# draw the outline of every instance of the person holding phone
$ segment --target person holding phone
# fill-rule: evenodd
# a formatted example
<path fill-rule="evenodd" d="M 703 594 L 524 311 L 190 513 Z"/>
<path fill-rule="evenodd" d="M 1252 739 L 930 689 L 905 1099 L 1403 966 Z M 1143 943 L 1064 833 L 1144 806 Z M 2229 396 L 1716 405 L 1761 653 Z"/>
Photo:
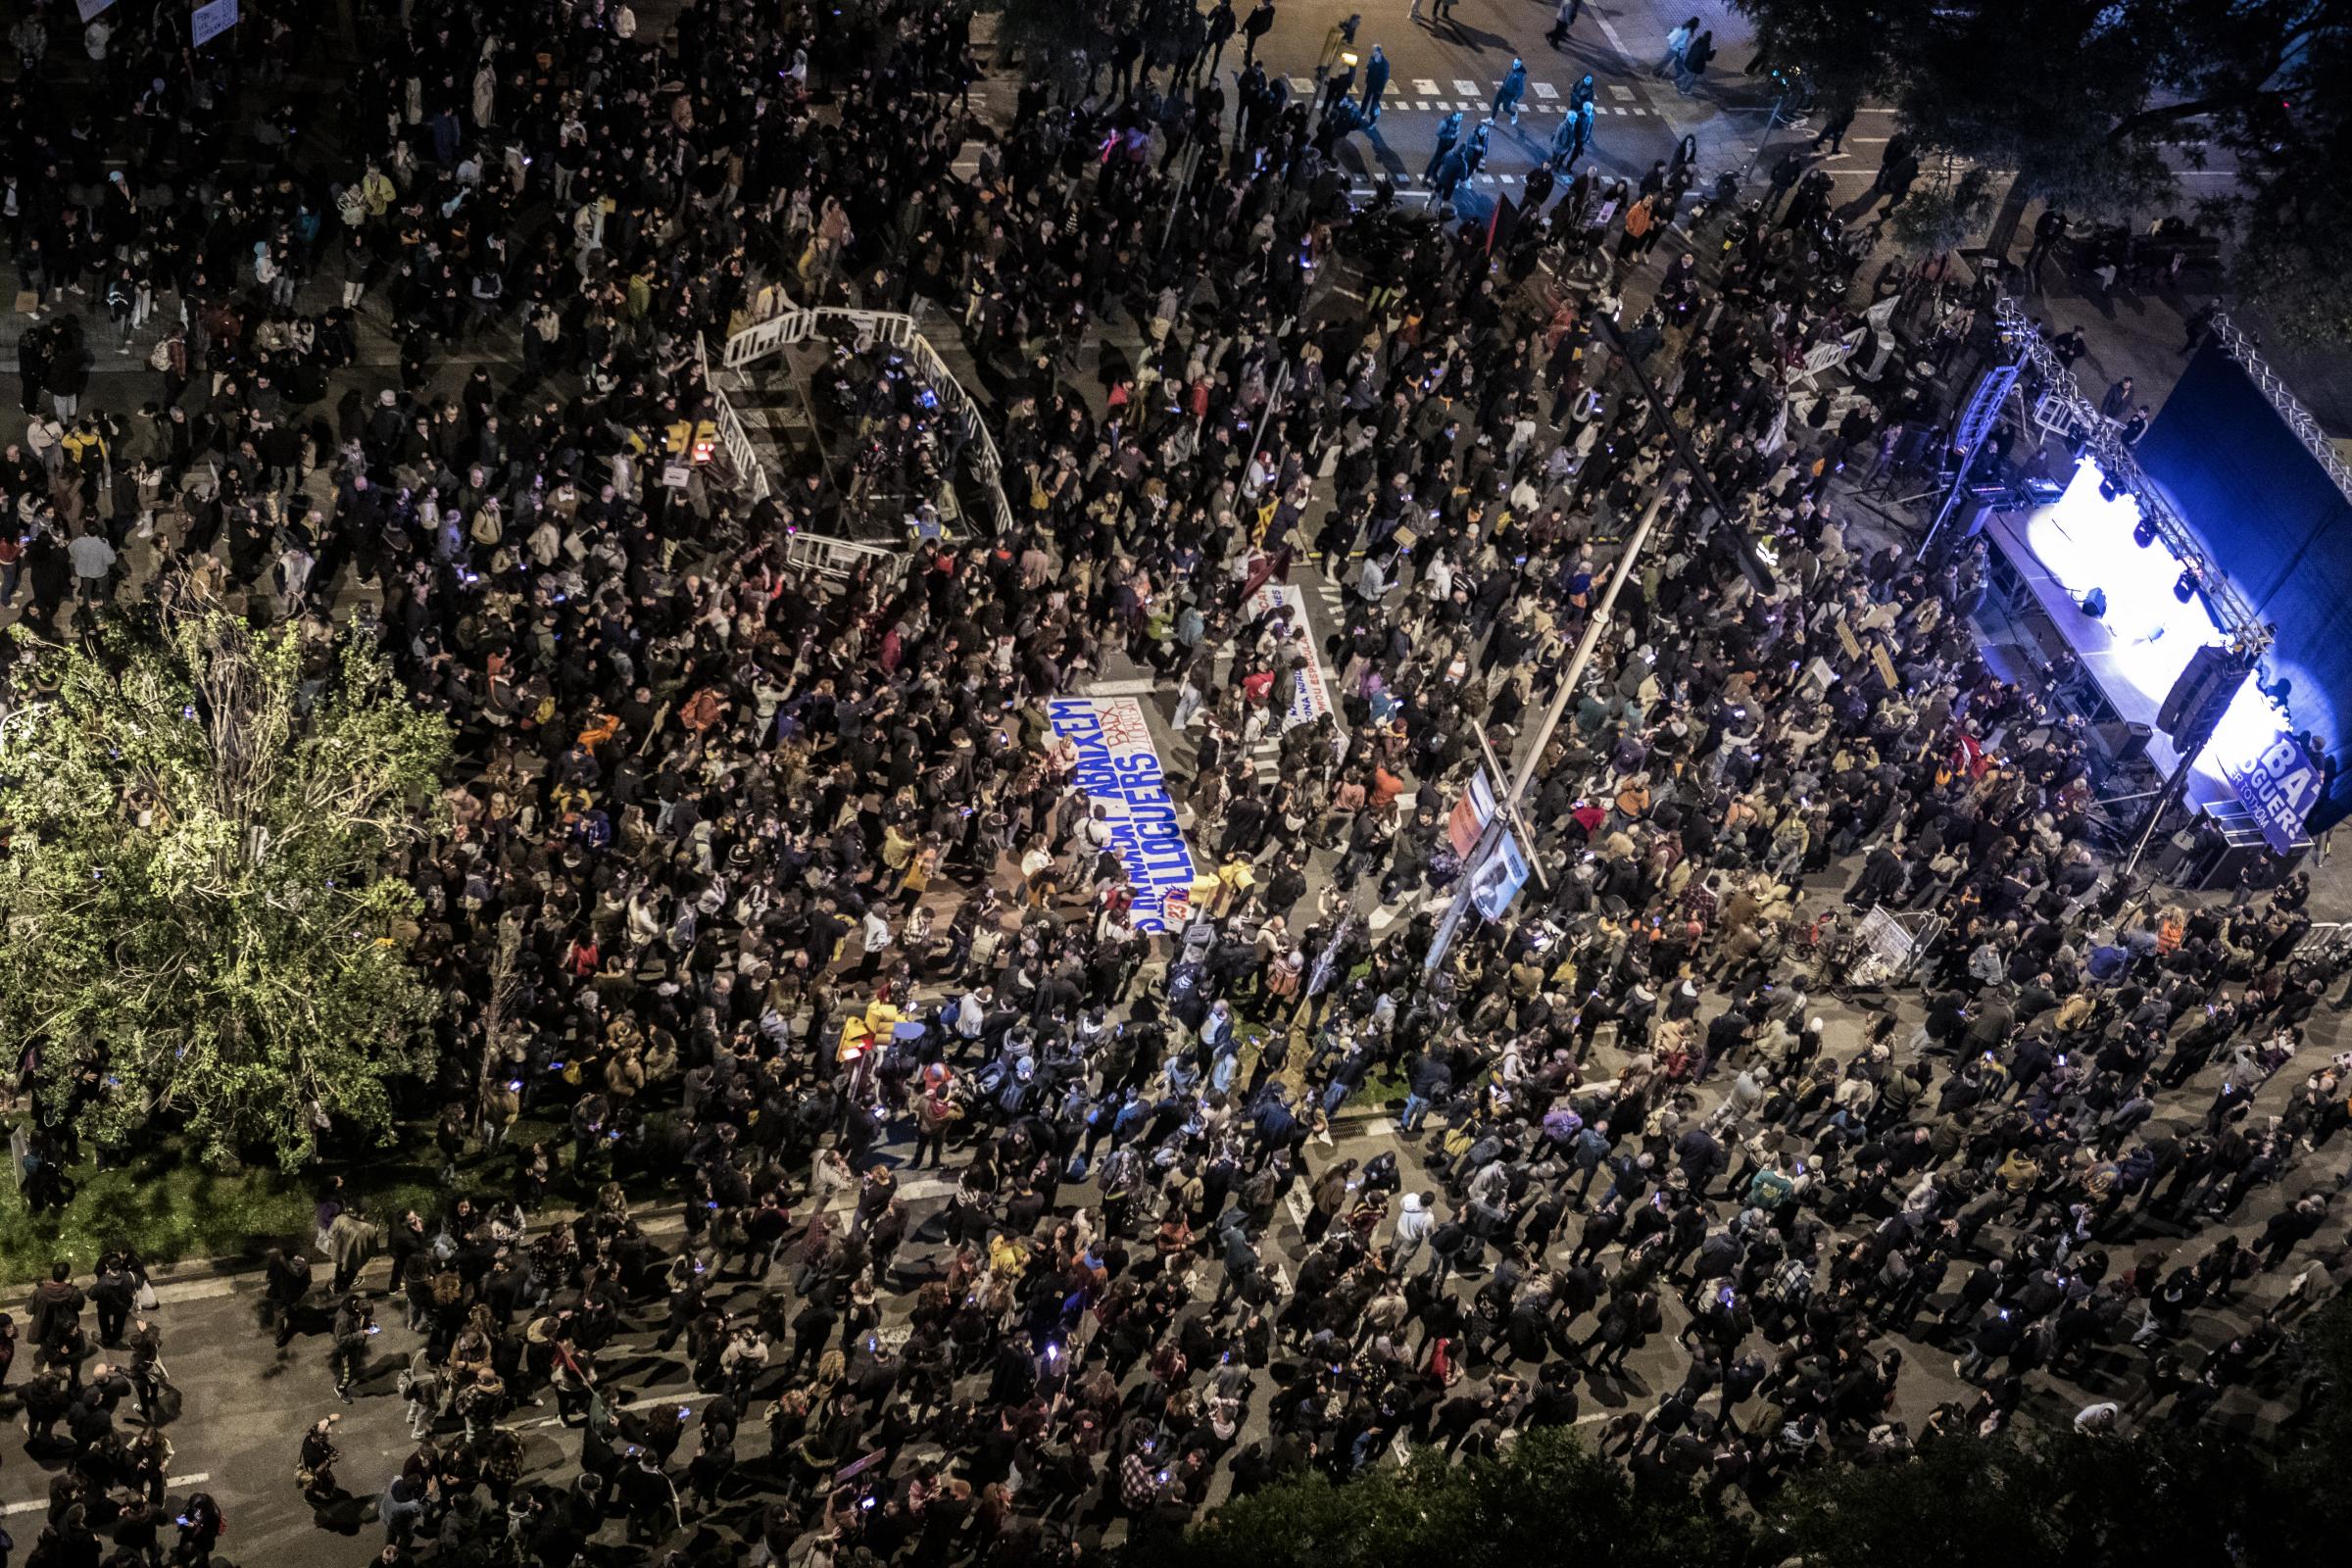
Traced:
<path fill-rule="evenodd" d="M 370 1338 L 381 1331 L 375 1322 L 371 1304 L 357 1293 L 346 1296 L 333 1320 L 330 1364 L 338 1396 L 347 1404 L 353 1402 L 352 1386 L 366 1367 Z"/>

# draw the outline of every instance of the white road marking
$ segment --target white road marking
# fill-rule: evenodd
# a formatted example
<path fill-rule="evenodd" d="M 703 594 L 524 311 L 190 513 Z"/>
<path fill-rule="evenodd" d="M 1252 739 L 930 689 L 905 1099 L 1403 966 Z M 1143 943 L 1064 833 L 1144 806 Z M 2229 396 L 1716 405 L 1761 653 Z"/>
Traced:
<path fill-rule="evenodd" d="M 1480 90 L 1475 82 L 1460 78 L 1453 78 L 1452 85 L 1454 92 L 1457 96 L 1465 95 L 1476 96 Z"/>
<path fill-rule="evenodd" d="M 1608 90 L 1612 97 L 1617 100 L 1630 102 L 1635 96 L 1633 89 L 1621 84 L 1611 83 Z"/>
<path fill-rule="evenodd" d="M 649 1396 L 618 1406 L 618 1411 L 634 1411 L 674 1404 L 685 1405 L 701 1402 L 717 1396 L 717 1393 L 708 1393 L 697 1390 L 664 1396 Z M 533 1421 L 514 1424 L 508 1429 L 519 1431 L 538 1430 L 563 1424 L 564 1418 L 559 1415 Z"/>
<path fill-rule="evenodd" d="M 1535 95 L 1542 99 L 1553 99 L 1559 96 L 1555 88 L 1550 83 L 1539 81 L 1533 84 Z"/>
<path fill-rule="evenodd" d="M 1426 98 L 1438 96 L 1440 90 L 1437 81 L 1432 78 L 1413 78 L 1413 90 L 1416 96 Z"/>
<path fill-rule="evenodd" d="M 0 1514 L 11 1517 L 36 1512 L 46 1511 L 50 1504 L 47 1498 L 6 1504 L 5 1508 L 0 1508 Z M 211 1479 L 209 1472 L 199 1472 L 186 1475 L 172 1477 L 167 1480 L 167 1488 L 180 1488 L 203 1484 Z"/>
<path fill-rule="evenodd" d="M 155 1292 L 159 1304 L 173 1304 L 220 1298 L 231 1294 L 236 1286 L 232 1276 L 222 1275 L 210 1278 L 156 1285 Z"/>

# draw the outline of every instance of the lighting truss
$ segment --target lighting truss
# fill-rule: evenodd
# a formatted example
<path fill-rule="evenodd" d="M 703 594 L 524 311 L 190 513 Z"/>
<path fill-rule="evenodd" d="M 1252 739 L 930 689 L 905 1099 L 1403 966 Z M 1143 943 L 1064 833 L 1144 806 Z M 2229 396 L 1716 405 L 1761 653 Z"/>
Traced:
<path fill-rule="evenodd" d="M 2233 587 L 2139 466 L 2119 425 L 2105 417 L 2082 392 L 2071 371 L 2014 299 L 2002 295 L 1995 303 L 1995 323 L 2005 345 L 2023 351 L 2040 389 L 2034 406 L 2037 423 L 2056 416 L 2114 486 L 2130 494 L 2174 557 L 2196 573 L 2227 637 L 2258 652 L 2271 641 L 2254 610 Z"/>
<path fill-rule="evenodd" d="M 2329 476 L 2347 502 L 2352 502 L 2352 466 L 2348 466 L 2306 408 L 2262 358 L 2250 338 L 2223 314 L 2217 312 L 2211 320 L 2211 329 L 2216 339 L 2261 390 L 2278 416 Z"/>

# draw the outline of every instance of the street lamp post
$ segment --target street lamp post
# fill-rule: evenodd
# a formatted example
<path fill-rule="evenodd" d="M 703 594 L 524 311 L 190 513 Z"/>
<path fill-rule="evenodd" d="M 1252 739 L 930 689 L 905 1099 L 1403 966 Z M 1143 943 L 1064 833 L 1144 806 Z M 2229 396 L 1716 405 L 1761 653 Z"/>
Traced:
<path fill-rule="evenodd" d="M 1577 691 L 1583 672 L 1608 624 L 1618 595 L 1640 556 L 1673 486 L 1670 474 L 1660 484 L 1627 539 L 1626 546 L 1561 677 L 1532 746 L 1527 749 L 1464 867 L 1453 899 L 1431 945 L 1424 971 L 1436 971 L 1469 908 L 1474 868 L 1493 853 L 1502 834 L 1507 833 L 1557 726 Z M 1526 847 L 1532 861 L 1535 845 Z"/>
<path fill-rule="evenodd" d="M 1771 74 L 1779 87 L 1765 129 L 1740 180 L 1740 188 L 1744 188 L 1758 164 L 1773 132 L 1781 122 L 1783 110 L 1796 86 L 1794 78 L 1783 68 L 1776 68 Z"/>
<path fill-rule="evenodd" d="M 1156 254 L 1164 255 L 1174 224 L 1184 209 L 1186 197 L 1195 172 L 1200 160 L 1200 139 L 1196 135 L 1188 144 L 1180 165 L 1180 173 Z"/>

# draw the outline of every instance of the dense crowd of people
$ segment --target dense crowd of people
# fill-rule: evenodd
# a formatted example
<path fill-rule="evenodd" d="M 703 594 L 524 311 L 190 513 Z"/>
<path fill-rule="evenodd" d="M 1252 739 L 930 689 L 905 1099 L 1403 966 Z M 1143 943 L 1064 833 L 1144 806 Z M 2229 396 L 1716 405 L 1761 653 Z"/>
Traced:
<path fill-rule="evenodd" d="M 1632 181 L 1549 177 L 1497 234 L 1457 178 L 1430 217 L 1348 208 L 1329 105 L 1296 100 L 1223 3 L 1188 53 L 1136 49 L 1029 85 L 968 180 L 964 9 L 702 0 L 661 40 L 604 0 L 358 6 L 379 55 L 351 76 L 332 131 L 253 108 L 318 57 L 307 10 L 250 2 L 232 47 L 179 60 L 174 10 L 122 4 L 70 87 L 18 78 L 6 215 L 39 322 L 19 355 L 30 430 L 0 466 L 34 628 L 81 627 L 144 550 L 147 590 L 214 594 L 328 629 L 354 601 L 414 692 L 462 730 L 450 831 L 406 869 L 426 904 L 416 953 L 442 990 L 447 1209 L 386 1215 L 327 1193 L 316 1236 L 271 1255 L 266 1290 L 281 1347 L 320 1308 L 345 1399 L 394 1344 L 416 1449 L 379 1491 L 319 1417 L 296 1455 L 307 1500 L 375 1494 L 386 1561 L 570 1563 L 613 1520 L 648 1560 L 1054 1561 L 1313 1469 L 1344 1478 L 1408 1440 L 1480 1453 L 1523 1427 L 1569 1424 L 1647 1348 L 1674 1345 L 1676 1374 L 1599 1434 L 1647 1486 L 1761 1494 L 1798 1468 L 2000 1430 L 2033 1392 L 2101 1373 L 2081 1423 L 2194 1422 L 2234 1388 L 2280 1377 L 2293 1313 L 2333 1287 L 2344 1071 L 2304 1046 L 2332 962 L 2304 956 L 2306 881 L 2219 907 L 2183 906 L 2092 857 L 2086 742 L 1984 664 L 1970 624 L 1989 572 L 1981 543 L 1917 554 L 1847 532 L 1841 476 L 1939 416 L 1939 392 L 1895 367 L 1859 408 L 1789 400 L 1783 375 L 1867 305 L 1807 183 L 1697 258 L 1687 159 Z M 838 526 L 843 486 L 811 466 L 754 507 L 712 475 L 662 484 L 664 433 L 712 414 L 697 351 L 790 300 L 898 310 L 920 298 L 958 322 L 997 406 L 1013 534 L 921 537 L 901 570 L 820 583 L 786 564 L 785 539 Z M 206 1496 L 165 1517 L 163 1431 L 112 1432 L 115 1403 L 160 1385 L 156 1329 L 100 1311 L 128 1367 L 94 1364 L 63 1265 L 24 1324 L 34 1443 L 68 1449 L 33 1561 L 205 1562 L 224 1525 Z M 1201 885 L 1175 930 L 1145 930 L 1119 856 L 1041 707 L 1127 659 L 1162 676 Z M 1445 813 L 1484 755 L 1523 756 L 1641 518 L 1653 518 L 1523 803 L 1543 879 L 1431 963 L 1436 904 L 1466 872 Z M 878 493 L 936 499 L 965 436 L 885 353 L 843 347 L 815 388 Z M 1915 1029 L 1886 1002 L 1840 1046 L 1864 915 L 1930 913 Z M 158 394 L 128 417 L 79 407 L 92 359 L 151 336 Z M 474 1105 L 491 955 L 513 942 L 525 1028 Z M 1930 1345 L 1972 1389 L 1913 1425 L 1896 1408 L 1907 1350 Z M 1252 592 L 1320 568 L 1346 587 L 1328 642 Z M 577 1466 L 534 1471 L 509 1416 L 538 1399 L 582 1431 Z M 700 1406 L 639 1403 L 619 1372 L 653 1327 L 658 1367 L 686 1366 Z M 71 18 L 35 6 L 11 38 L 26 61 L 72 46 Z M 1308 662 L 1330 670 L 1332 713 L 1285 722 Z M 1350 1102 L 1403 1098 L 1395 1138 L 1352 1131 Z M 2278 1299 L 2240 1332 L 2213 1316 L 2240 1289 Z M 1368 299 L 1343 304 L 1324 280 L 1367 256 Z M 199 122 L 241 105 L 252 146 Z M 136 1306 L 135 1258 L 101 1279 Z M 526 1111 L 563 1135 L 509 1142 Z"/>

